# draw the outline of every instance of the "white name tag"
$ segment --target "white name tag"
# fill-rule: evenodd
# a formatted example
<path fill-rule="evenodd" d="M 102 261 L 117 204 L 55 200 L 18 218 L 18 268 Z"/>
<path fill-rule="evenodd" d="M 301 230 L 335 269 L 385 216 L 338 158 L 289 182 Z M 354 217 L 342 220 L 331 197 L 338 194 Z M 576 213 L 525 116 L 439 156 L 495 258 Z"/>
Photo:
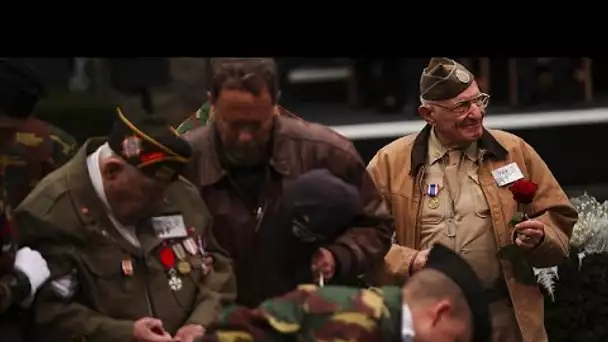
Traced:
<path fill-rule="evenodd" d="M 516 163 L 512 163 L 499 168 L 492 171 L 492 174 L 497 184 L 501 187 L 507 185 L 516 181 L 524 178 L 523 174 Z"/>
<path fill-rule="evenodd" d="M 159 239 L 165 239 L 185 237 L 187 236 L 187 231 L 183 219 L 183 215 L 172 215 L 168 216 L 151 217 L 151 222 L 156 234 Z"/>

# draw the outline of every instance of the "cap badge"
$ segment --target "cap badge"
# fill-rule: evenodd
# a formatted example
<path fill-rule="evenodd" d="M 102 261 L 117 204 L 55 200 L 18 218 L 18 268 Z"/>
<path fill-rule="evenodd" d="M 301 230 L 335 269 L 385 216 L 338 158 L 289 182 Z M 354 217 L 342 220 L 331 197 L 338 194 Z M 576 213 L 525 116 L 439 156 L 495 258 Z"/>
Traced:
<path fill-rule="evenodd" d="M 468 73 L 462 70 L 458 69 L 455 71 L 455 75 L 458 80 L 463 83 L 467 83 L 470 81 L 470 77 Z"/>
<path fill-rule="evenodd" d="M 135 136 L 131 136 L 126 138 L 125 138 L 122 143 L 123 155 L 128 158 L 134 157 L 137 156 L 141 153 L 141 140 L 139 137 Z"/>

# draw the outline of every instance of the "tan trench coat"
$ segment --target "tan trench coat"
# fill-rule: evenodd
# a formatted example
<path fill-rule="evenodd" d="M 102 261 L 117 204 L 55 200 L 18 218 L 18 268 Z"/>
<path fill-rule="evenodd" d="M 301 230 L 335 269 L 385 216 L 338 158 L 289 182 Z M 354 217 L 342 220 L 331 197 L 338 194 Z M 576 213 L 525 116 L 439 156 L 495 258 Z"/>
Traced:
<path fill-rule="evenodd" d="M 492 176 L 491 170 L 516 162 L 525 178 L 538 184 L 538 190 L 531 207 L 532 211 L 540 216 L 535 218 L 545 223 L 546 236 L 542 244 L 527 255 L 533 267 L 544 267 L 556 265 L 568 255 L 570 234 L 577 219 L 577 214 L 563 191 L 544 162 L 531 146 L 517 136 L 498 130 L 486 130 L 479 141 L 479 147 L 484 153 L 478 176 L 485 196 L 490 208 L 496 242 L 499 248 L 511 242 L 511 230 L 507 223 L 517 210 L 517 205 L 507 187 L 499 187 Z M 423 187 L 424 165 L 427 157 L 428 141 L 431 127 L 427 126 L 418 134 L 403 137 L 382 148 L 374 157 L 370 163 L 368 169 L 379 190 L 391 208 L 395 220 L 396 242 L 385 258 L 385 268 L 380 277 L 381 284 L 401 282 L 408 277 L 410 264 L 416 252 L 420 247 L 420 204 L 424 191 Z M 515 313 L 524 342 L 547 341 L 543 320 L 544 314 L 542 295 L 537 286 L 530 286 L 519 283 L 514 278 L 510 261 L 501 261 L 504 275 L 509 291 Z"/>

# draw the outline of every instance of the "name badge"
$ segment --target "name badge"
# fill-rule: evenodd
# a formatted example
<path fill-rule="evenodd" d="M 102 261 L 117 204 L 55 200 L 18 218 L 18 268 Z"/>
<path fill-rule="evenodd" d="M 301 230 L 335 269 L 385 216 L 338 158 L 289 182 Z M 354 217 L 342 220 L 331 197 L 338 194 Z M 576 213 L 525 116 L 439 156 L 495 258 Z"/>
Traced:
<path fill-rule="evenodd" d="M 499 168 L 492 171 L 492 174 L 497 184 L 501 187 L 507 185 L 516 181 L 524 178 L 523 174 L 516 163 L 512 163 Z"/>
<path fill-rule="evenodd" d="M 182 214 L 177 215 L 173 215 L 154 217 L 151 218 L 151 222 L 154 230 L 158 238 L 162 239 L 166 239 L 186 237 L 187 233 Z"/>

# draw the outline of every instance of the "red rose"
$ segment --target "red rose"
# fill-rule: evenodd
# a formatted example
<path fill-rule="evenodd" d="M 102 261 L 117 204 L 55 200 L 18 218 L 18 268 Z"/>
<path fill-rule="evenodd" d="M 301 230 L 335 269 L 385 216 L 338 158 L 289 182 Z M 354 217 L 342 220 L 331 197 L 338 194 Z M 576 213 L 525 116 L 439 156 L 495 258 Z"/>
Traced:
<path fill-rule="evenodd" d="M 537 190 L 537 184 L 528 180 L 520 179 L 511 185 L 509 189 L 512 192 L 514 200 L 519 203 L 528 204 L 532 202 Z"/>

